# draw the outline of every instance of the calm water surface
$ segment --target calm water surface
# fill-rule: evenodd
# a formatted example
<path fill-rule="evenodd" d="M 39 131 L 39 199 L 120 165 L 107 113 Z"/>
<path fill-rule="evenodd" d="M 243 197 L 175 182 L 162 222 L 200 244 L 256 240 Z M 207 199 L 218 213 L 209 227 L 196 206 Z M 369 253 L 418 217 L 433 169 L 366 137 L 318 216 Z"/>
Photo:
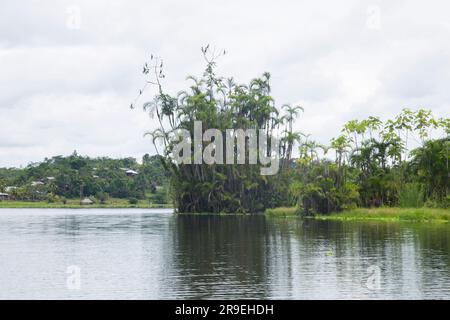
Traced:
<path fill-rule="evenodd" d="M 361 223 L 270 219 L 263 216 L 175 216 L 171 210 L 153 209 L 96 209 L 80 210 L 52 209 L 0 209 L 0 299 L 74 299 L 162 299 L 189 298 L 210 299 L 214 298 L 341 299 L 450 299 L 450 224 L 410 224 L 365 222 Z M 68 266 L 78 266 L 81 273 L 80 290 L 67 289 Z"/>

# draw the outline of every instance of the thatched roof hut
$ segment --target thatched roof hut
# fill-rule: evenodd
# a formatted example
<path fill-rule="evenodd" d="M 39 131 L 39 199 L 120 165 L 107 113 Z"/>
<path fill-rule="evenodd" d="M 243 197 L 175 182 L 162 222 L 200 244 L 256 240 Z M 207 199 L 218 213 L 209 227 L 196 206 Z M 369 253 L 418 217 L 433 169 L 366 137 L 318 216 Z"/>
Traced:
<path fill-rule="evenodd" d="M 81 202 L 80 201 L 81 205 L 91 205 L 94 203 L 91 199 L 87 198 L 84 198 Z"/>

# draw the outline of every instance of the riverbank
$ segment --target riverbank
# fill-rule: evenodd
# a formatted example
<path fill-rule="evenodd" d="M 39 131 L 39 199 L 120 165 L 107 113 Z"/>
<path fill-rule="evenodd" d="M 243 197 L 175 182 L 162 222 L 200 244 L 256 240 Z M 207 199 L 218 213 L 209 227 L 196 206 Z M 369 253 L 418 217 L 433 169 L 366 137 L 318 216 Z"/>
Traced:
<path fill-rule="evenodd" d="M 428 222 L 442 222 L 446 223 L 450 222 L 450 209 L 434 208 L 370 208 L 372 209 L 364 208 L 360 208 L 352 210 L 327 215 L 318 215 L 314 217 L 314 219 L 323 220 L 331 220 L 350 221 L 367 220 L 390 221 Z"/>
<path fill-rule="evenodd" d="M 58 202 L 51 203 L 44 201 L 18 201 L 4 200 L 0 201 L 0 208 L 66 208 L 75 209 L 80 208 L 84 209 L 95 208 L 170 208 L 173 206 L 170 204 L 156 204 L 150 203 L 146 200 L 140 200 L 135 204 L 130 204 L 127 199 L 122 199 L 115 198 L 107 200 L 105 204 L 98 203 L 94 203 L 90 205 L 81 205 L 79 199 L 68 199 L 66 203 Z"/>
<path fill-rule="evenodd" d="M 308 217 L 308 219 L 325 220 L 350 221 L 365 221 L 369 220 L 376 221 L 398 221 L 421 222 L 439 222 L 450 223 L 450 209 L 431 208 L 359 208 L 355 209 L 327 215 L 317 215 L 313 217 Z M 108 208 L 172 208 L 172 204 L 154 204 L 144 200 L 139 200 L 137 204 L 130 204 L 127 199 L 120 199 L 114 198 L 109 200 L 104 204 L 96 203 L 89 205 L 80 205 L 79 199 L 69 199 L 65 204 L 60 202 L 50 203 L 43 201 L 38 201 L 34 202 L 28 201 L 14 201 L 6 200 L 0 201 L 0 208 L 67 208 L 71 209 Z M 281 207 L 277 208 L 267 209 L 264 213 L 267 217 L 276 218 L 299 218 L 300 215 L 297 207 Z M 223 216 L 229 214 L 219 214 Z"/>
<path fill-rule="evenodd" d="M 288 218 L 299 217 L 298 207 L 277 207 L 279 208 L 275 208 L 267 209 L 265 210 L 264 214 L 269 217 Z"/>
<path fill-rule="evenodd" d="M 422 222 L 450 222 L 450 209 L 434 208 L 360 208 L 327 215 L 317 215 L 313 217 L 309 217 L 310 219 L 323 220 L 358 221 L 370 220 L 383 221 L 399 221 Z M 298 209 L 294 207 L 285 207 L 281 208 L 268 209 L 264 212 L 266 216 L 271 217 L 288 218 L 299 217 Z"/>

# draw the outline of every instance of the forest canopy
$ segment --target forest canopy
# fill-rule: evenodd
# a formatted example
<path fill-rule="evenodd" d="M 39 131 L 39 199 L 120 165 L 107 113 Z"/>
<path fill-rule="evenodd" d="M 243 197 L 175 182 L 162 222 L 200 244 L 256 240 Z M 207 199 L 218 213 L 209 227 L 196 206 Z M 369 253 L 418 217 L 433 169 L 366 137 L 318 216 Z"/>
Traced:
<path fill-rule="evenodd" d="M 152 156 L 146 154 L 139 164 L 135 158 L 114 159 L 82 157 L 75 152 L 68 157 L 56 156 L 23 168 L 0 168 L 0 192 L 6 192 L 9 199 L 30 201 L 91 197 L 102 203 L 108 198 L 126 198 L 135 203 L 139 199 L 150 199 L 155 203 L 172 203 L 178 212 L 242 213 L 259 212 L 276 207 L 297 207 L 297 212 L 304 215 L 325 214 L 358 207 L 450 207 L 449 187 L 450 118 L 436 117 L 431 110 L 424 108 L 404 108 L 394 117 L 386 119 L 373 115 L 366 118 L 347 121 L 328 143 L 320 143 L 307 133 L 295 130 L 295 121 L 309 110 L 297 105 L 277 104 L 271 94 L 270 74 L 266 72 L 245 84 L 238 83 L 234 78 L 224 78 L 216 75 L 216 61 L 224 52 L 216 53 L 205 47 L 201 50 L 207 67 L 199 77 L 187 76 L 188 87 L 173 95 L 166 92 L 163 86 L 164 73 L 162 60 L 154 55 L 144 66 L 143 72 L 147 79 L 132 108 L 148 86 L 156 88 L 156 93 L 150 101 L 143 104 L 143 109 L 150 114 L 157 128 L 144 134 L 152 138 L 157 154 Z M 216 138 L 195 140 L 196 128 L 200 128 L 200 138 L 212 130 L 227 137 L 228 130 L 248 132 L 252 129 L 256 136 L 263 134 L 268 140 L 253 140 L 248 135 L 231 147 L 226 143 L 217 144 Z M 189 162 L 176 162 L 181 129 L 195 142 L 188 145 Z M 206 150 L 215 156 L 220 153 L 224 159 L 232 159 L 232 163 L 196 161 L 196 155 Z M 268 162 L 251 160 L 273 159 L 273 147 L 278 158 L 276 174 L 264 176 L 262 169 L 267 169 Z M 257 141 L 258 153 L 252 152 L 253 141 Z"/>
<path fill-rule="evenodd" d="M 167 186 L 167 176 L 157 156 L 144 155 L 141 165 L 134 158 L 114 159 L 105 157 L 99 158 L 82 157 L 75 152 L 68 157 L 58 156 L 46 159 L 39 163 L 32 163 L 24 168 L 0 168 L 0 192 L 8 192 L 11 198 L 17 200 L 45 200 L 52 202 L 59 198 L 71 198 L 94 197 L 103 203 L 109 197 L 131 199 L 129 198 L 144 199 L 150 194 L 155 194 L 160 189 Z M 157 203 L 167 203 L 169 200 L 161 196 Z"/>
<path fill-rule="evenodd" d="M 358 206 L 368 207 L 389 206 L 449 206 L 449 146 L 450 118 L 436 118 L 429 109 L 419 108 L 415 111 L 407 108 L 392 119 L 383 120 L 376 116 L 370 116 L 366 119 L 349 121 L 343 125 L 342 131 L 326 145 L 315 141 L 307 134 L 294 130 L 294 122 L 304 111 L 302 106 L 284 105 L 278 106 L 271 95 L 270 76 L 267 72 L 245 84 L 238 84 L 234 78 L 224 78 L 215 74 L 216 59 L 226 52 L 215 53 L 207 46 L 201 50 L 207 66 L 200 77 L 188 76 L 189 87 L 175 95 L 167 94 L 161 81 L 165 78 L 162 59 L 152 55 L 150 61 L 144 65 L 143 73 L 149 77 L 144 88 L 139 93 L 138 98 L 149 84 L 157 88 L 157 93 L 151 101 L 144 103 L 143 108 L 158 122 L 158 128 L 146 134 L 151 137 L 162 162 L 169 175 L 171 192 L 175 208 L 180 212 L 259 212 L 276 206 L 296 206 L 302 214 L 328 213 Z M 270 137 L 275 137 L 280 141 L 278 153 L 281 167 L 277 175 L 265 177 L 259 173 L 260 164 L 250 164 L 247 160 L 243 165 L 212 164 L 201 163 L 181 164 L 174 161 L 174 149 L 179 141 L 175 133 L 182 128 L 194 138 L 194 123 L 201 120 L 203 133 L 209 128 L 217 129 L 225 135 L 227 129 L 236 129 L 263 131 Z M 213 142 L 202 141 L 203 149 Z M 235 148 L 231 157 L 239 156 Z M 246 160 L 251 156 L 247 151 L 245 155 Z M 192 158 L 196 152 L 192 146 Z"/>
<path fill-rule="evenodd" d="M 283 105 L 278 108 L 271 94 L 270 73 L 264 73 L 261 77 L 253 79 L 247 84 L 239 84 L 232 78 L 226 79 L 215 74 L 216 61 L 224 52 L 216 53 L 207 47 L 201 49 L 206 63 L 206 67 L 201 77 L 188 76 L 190 84 L 188 89 L 180 91 L 177 95 L 170 95 L 164 91 L 161 81 L 164 77 L 162 60 L 151 55 L 151 62 L 144 64 L 143 73 L 149 76 L 147 84 L 153 84 L 159 91 L 151 101 L 144 103 L 144 110 L 155 116 L 159 125 L 157 129 L 147 134 L 152 137 L 156 148 L 170 176 L 170 184 L 175 207 L 180 212 L 260 212 L 266 208 L 280 205 L 288 201 L 288 183 L 283 179 L 285 170 L 293 165 L 292 157 L 294 142 L 300 138 L 300 133 L 292 131 L 295 119 L 304 109 L 300 106 Z M 195 135 L 195 125 L 198 121 L 202 123 L 202 135 L 212 127 L 227 137 L 227 130 L 253 130 L 258 136 L 262 133 L 271 138 L 267 141 L 264 149 L 260 139 L 257 147 L 266 151 L 265 156 L 269 157 L 275 140 L 279 141 L 278 157 L 281 168 L 278 175 L 270 176 L 260 175 L 264 167 L 261 152 L 257 153 L 260 164 L 250 161 L 253 155 L 249 147 L 249 140 L 246 140 L 245 154 L 239 153 L 238 148 L 228 149 L 223 147 L 224 158 L 245 158 L 242 165 L 196 163 L 195 156 L 196 150 L 194 144 L 190 153 L 192 158 L 191 164 L 177 163 L 174 159 L 174 149 L 179 142 L 176 132 L 180 130 L 188 131 L 193 140 Z M 201 151 L 207 148 L 212 142 L 203 141 Z M 163 149 L 159 151 L 158 144 L 163 144 Z"/>

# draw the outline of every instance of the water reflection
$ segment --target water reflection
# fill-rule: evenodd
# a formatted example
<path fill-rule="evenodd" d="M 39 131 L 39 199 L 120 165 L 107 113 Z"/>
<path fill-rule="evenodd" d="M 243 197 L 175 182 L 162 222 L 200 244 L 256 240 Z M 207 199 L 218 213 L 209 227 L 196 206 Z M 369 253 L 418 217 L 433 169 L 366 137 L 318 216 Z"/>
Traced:
<path fill-rule="evenodd" d="M 366 222 L 335 222 L 304 220 L 267 219 L 263 216 L 241 216 L 173 215 L 170 210 L 9 210 L 0 210 L 0 298 L 56 298 L 143 299 L 172 298 L 201 299 L 222 298 L 337 299 L 348 298 L 391 299 L 450 298 L 450 226 L 446 224 L 409 224 Z M 70 265 L 79 265 L 82 272 L 82 288 L 76 292 L 66 288 L 66 268 Z M 368 286 L 370 265 L 380 269 L 379 290 Z"/>
<path fill-rule="evenodd" d="M 200 298 L 281 298 L 285 299 L 340 298 L 373 298 L 377 299 L 394 298 L 442 298 L 450 296 L 449 235 L 449 225 L 434 225 L 386 223 L 350 223 L 319 221 L 279 220 L 267 219 L 263 216 L 240 217 L 194 216 L 179 216 L 173 218 L 171 224 L 172 242 L 168 242 L 168 246 L 172 251 L 169 273 L 169 286 L 164 286 L 163 296 L 170 296 L 174 291 L 185 297 Z M 369 266 L 377 266 L 381 270 L 380 289 L 368 288 L 367 282 L 370 275 Z"/>
<path fill-rule="evenodd" d="M 268 285 L 267 276 L 267 266 L 268 254 L 266 247 L 267 226 L 263 216 L 253 216 L 244 218 L 235 216 L 228 217 L 210 216 L 177 216 L 172 219 L 170 226 L 172 239 L 167 244 L 168 250 L 172 250 L 173 254 L 169 257 L 173 262 L 169 271 L 170 278 L 174 279 L 166 289 L 165 295 L 169 295 L 172 291 L 191 294 L 191 298 L 206 298 L 229 295 L 234 293 L 243 298 L 249 298 L 257 296 L 263 298 L 267 296 Z"/>

